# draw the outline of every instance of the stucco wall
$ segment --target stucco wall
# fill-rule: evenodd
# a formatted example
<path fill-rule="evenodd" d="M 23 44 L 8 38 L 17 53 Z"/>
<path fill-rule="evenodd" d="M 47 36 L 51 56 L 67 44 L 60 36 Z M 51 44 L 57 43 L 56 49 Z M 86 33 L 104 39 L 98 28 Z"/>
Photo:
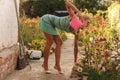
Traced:
<path fill-rule="evenodd" d="M 0 80 L 4 80 L 6 77 L 7 76 L 15 70 L 17 62 L 18 52 L 19 54 L 19 49 L 18 45 L 16 45 L 18 38 L 18 30 L 17 19 L 15 10 L 14 1 L 15 0 L 0 0 Z M 20 0 L 16 0 L 18 1 Z M 18 3 L 19 5 L 19 2 Z"/>
<path fill-rule="evenodd" d="M 17 21 L 15 10 L 14 4 L 14 0 L 0 0 L 0 50 L 3 50 L 1 49 L 9 47 L 17 43 L 18 30 Z M 19 0 L 17 0 L 18 5 L 19 4 Z"/>

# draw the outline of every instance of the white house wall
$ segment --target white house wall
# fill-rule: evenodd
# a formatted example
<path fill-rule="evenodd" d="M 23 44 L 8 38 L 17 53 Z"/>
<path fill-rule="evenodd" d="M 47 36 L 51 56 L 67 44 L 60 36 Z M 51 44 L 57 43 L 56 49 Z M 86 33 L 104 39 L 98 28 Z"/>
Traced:
<path fill-rule="evenodd" d="M 18 31 L 17 20 L 15 10 L 14 4 L 14 0 L 0 0 L 0 50 L 2 50 L 4 48 L 10 47 L 17 43 L 18 37 Z M 18 2 L 19 4 L 19 0 L 17 0 Z"/>

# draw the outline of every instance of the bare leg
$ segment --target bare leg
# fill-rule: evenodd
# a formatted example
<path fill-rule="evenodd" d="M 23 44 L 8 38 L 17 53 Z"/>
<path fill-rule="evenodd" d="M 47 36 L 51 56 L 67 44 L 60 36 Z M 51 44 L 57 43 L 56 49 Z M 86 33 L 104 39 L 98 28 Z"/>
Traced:
<path fill-rule="evenodd" d="M 77 62 L 78 54 L 78 38 L 79 40 L 78 34 L 75 35 L 74 46 L 74 64 L 75 64 L 79 63 Z"/>
<path fill-rule="evenodd" d="M 44 61 L 42 66 L 44 67 L 44 70 L 48 70 L 48 61 L 50 50 L 50 48 L 53 42 L 53 35 L 45 33 L 44 32 L 46 39 L 46 45 L 44 51 Z"/>
<path fill-rule="evenodd" d="M 54 68 L 58 70 L 59 71 L 61 71 L 60 63 L 61 51 L 62 41 L 60 37 L 61 36 L 55 35 L 54 36 L 54 40 L 56 44 L 55 53 L 55 64 Z"/>
<path fill-rule="evenodd" d="M 78 44 L 79 34 L 77 34 L 75 35 L 74 46 L 74 65 L 82 67 L 81 66 L 83 67 L 83 65 L 79 64 L 78 61 Z M 79 33 L 79 32 L 78 31 L 78 33 Z"/>
<path fill-rule="evenodd" d="M 78 55 L 78 51 L 75 51 L 74 54 L 74 64 L 78 64 L 78 59 L 77 61 Z"/>

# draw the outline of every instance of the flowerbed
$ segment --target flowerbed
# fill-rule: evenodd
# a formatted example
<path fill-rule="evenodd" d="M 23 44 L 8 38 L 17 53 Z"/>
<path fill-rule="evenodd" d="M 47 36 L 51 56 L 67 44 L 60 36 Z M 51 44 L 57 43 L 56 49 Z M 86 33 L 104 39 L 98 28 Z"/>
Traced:
<path fill-rule="evenodd" d="M 84 65 L 83 70 L 83 72 L 87 72 L 89 73 L 89 77 L 88 80 L 119 80 L 120 78 L 120 43 L 116 43 L 118 44 L 112 46 L 112 47 L 108 49 L 107 46 L 108 48 L 107 44 L 109 44 L 105 41 L 107 40 L 96 39 L 98 40 L 94 40 L 87 46 L 86 46 L 85 50 L 86 52 L 85 57 L 82 59 L 81 59 Z"/>
<path fill-rule="evenodd" d="M 80 73 L 80 76 L 82 72 L 85 72 L 89 73 L 88 80 L 120 80 L 120 38 L 118 32 L 114 28 L 110 28 L 109 25 L 106 20 L 102 17 L 97 17 L 93 16 L 93 21 L 90 25 L 90 28 L 88 29 L 81 30 L 79 44 L 85 46 L 85 52 L 84 57 L 80 59 L 81 65 L 83 65 L 82 70 Z"/>

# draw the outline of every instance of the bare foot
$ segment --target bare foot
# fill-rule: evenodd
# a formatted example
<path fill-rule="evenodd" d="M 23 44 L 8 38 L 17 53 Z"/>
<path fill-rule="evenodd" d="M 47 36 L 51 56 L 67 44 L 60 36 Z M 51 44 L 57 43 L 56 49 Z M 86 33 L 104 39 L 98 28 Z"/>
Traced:
<path fill-rule="evenodd" d="M 44 64 L 42 64 L 42 69 L 43 67 L 44 71 L 46 74 L 50 74 L 52 72 L 50 71 L 44 67 Z"/>
<path fill-rule="evenodd" d="M 83 67 L 83 64 L 80 63 L 76 63 L 75 66 Z"/>
<path fill-rule="evenodd" d="M 54 70 L 55 68 L 57 70 L 59 74 L 63 74 L 64 73 L 61 69 L 60 67 L 54 66 Z"/>

